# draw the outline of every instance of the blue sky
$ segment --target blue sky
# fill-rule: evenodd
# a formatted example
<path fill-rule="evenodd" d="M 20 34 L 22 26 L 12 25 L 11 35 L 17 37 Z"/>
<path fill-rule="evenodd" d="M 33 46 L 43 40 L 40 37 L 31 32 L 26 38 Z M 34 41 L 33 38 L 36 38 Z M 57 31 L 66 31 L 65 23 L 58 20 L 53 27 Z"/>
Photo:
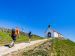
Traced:
<path fill-rule="evenodd" d="M 0 27 L 4 27 L 13 28 L 17 26 L 21 28 L 21 29 L 23 28 L 25 32 L 27 32 L 31 31 L 35 34 L 42 36 L 44 36 L 44 32 L 46 29 L 48 24 L 51 24 L 52 25 L 52 29 L 53 28 L 57 31 L 61 33 L 67 38 L 71 39 L 71 40 L 75 41 L 75 32 L 74 28 L 75 30 L 75 24 L 74 26 L 75 22 L 75 1 L 73 0 L 0 0 Z"/>

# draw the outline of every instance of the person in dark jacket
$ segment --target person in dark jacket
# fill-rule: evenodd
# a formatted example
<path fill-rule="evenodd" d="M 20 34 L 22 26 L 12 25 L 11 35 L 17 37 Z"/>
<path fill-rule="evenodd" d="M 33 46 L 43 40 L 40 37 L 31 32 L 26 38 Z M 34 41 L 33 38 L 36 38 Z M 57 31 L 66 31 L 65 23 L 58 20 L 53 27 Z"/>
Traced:
<path fill-rule="evenodd" d="M 15 29 L 12 29 L 11 36 L 12 40 L 12 44 L 11 42 L 10 47 L 13 47 L 14 45 L 15 40 L 16 42 L 16 38 Z"/>
<path fill-rule="evenodd" d="M 32 33 L 30 32 L 28 33 L 29 41 L 30 42 L 31 41 Z"/>

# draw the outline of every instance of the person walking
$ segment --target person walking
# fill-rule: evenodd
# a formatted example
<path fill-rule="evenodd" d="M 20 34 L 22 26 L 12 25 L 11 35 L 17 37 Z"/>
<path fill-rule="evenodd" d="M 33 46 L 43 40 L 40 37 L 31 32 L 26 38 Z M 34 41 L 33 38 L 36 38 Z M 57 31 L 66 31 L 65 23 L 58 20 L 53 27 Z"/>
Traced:
<path fill-rule="evenodd" d="M 30 32 L 28 33 L 29 41 L 30 42 L 31 41 L 32 33 Z"/>
<path fill-rule="evenodd" d="M 16 40 L 16 36 L 17 36 L 15 33 L 15 29 L 12 29 L 11 34 L 12 41 L 9 46 L 9 47 L 13 47 Z"/>

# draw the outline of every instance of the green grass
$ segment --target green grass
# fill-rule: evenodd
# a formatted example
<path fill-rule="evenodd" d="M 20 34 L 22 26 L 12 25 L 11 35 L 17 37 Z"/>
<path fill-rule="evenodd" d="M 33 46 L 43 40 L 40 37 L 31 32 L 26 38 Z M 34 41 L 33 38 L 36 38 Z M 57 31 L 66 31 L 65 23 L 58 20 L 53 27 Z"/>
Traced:
<path fill-rule="evenodd" d="M 12 33 L 1 32 L 0 30 L 0 37 L 1 35 L 0 42 L 0 46 L 5 45 L 11 43 L 12 39 L 10 35 Z M 27 42 L 29 40 L 28 36 L 24 35 L 25 34 L 20 34 L 20 37 L 17 37 L 17 39 L 15 43 Z M 43 39 L 43 38 L 33 35 L 31 40 L 34 41 L 32 40 L 36 40 Z"/>
<path fill-rule="evenodd" d="M 31 51 L 24 52 L 24 56 L 51 56 L 51 53 L 53 53 L 53 56 L 75 56 L 75 43 L 69 40 L 70 39 L 65 40 L 53 39 L 49 41 L 45 43 L 44 43 L 38 47 L 34 48 L 34 50 L 29 50 Z M 49 45 L 53 40 L 53 46 L 51 45 L 50 47 Z M 46 48 L 45 49 L 45 47 L 46 47 Z M 53 49 L 53 50 L 52 51 L 52 49 Z"/>
<path fill-rule="evenodd" d="M 54 44 L 54 51 L 57 55 L 55 56 L 75 56 L 75 43 L 69 40 L 70 39 L 65 40 L 61 40 L 55 39 L 54 42 L 53 46 Z"/>

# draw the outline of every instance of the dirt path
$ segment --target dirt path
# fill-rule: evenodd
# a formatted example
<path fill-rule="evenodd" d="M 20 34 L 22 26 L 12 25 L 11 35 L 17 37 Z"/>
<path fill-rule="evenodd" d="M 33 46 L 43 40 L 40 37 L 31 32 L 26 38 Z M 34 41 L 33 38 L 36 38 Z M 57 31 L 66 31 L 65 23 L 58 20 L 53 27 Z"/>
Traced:
<path fill-rule="evenodd" d="M 42 43 L 48 40 L 49 39 L 45 39 L 41 40 L 32 41 L 29 43 L 23 43 L 15 44 L 15 46 L 11 48 L 3 46 L 0 47 L 0 56 L 2 56 L 13 52 L 17 51 L 21 49 L 23 49 L 30 46 L 37 44 Z"/>

